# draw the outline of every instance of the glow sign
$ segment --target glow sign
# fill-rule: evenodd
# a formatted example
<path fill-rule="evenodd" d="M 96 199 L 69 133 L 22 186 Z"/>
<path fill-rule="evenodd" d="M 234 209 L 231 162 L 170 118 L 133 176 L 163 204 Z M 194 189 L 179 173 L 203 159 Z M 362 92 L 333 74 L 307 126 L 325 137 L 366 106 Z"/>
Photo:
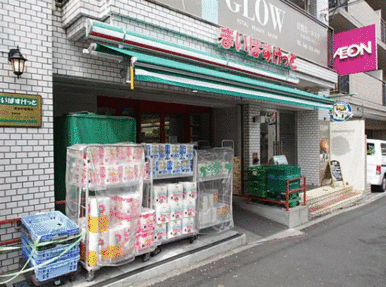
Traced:
<path fill-rule="evenodd" d="M 334 36 L 334 69 L 337 71 L 338 75 L 344 75 L 368 71 L 377 70 L 377 50 L 375 24 L 369 26 L 363 27 L 352 30 L 339 33 Z"/>

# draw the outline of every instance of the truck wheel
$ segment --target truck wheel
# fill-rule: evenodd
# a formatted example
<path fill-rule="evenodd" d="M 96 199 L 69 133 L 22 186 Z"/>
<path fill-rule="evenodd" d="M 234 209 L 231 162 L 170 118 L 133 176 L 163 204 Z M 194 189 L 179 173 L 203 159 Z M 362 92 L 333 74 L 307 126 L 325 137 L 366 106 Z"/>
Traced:
<path fill-rule="evenodd" d="M 386 190 L 386 177 L 383 177 L 380 189 L 381 192 L 385 192 Z"/>

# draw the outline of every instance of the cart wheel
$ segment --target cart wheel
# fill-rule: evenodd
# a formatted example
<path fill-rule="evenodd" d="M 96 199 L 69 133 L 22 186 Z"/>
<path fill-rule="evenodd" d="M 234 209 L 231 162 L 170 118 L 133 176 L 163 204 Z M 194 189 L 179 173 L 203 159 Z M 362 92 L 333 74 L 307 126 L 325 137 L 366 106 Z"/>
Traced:
<path fill-rule="evenodd" d="M 93 270 L 89 270 L 91 271 L 88 271 L 86 280 L 89 282 L 93 280 L 94 279 L 94 275 L 95 275 Z"/>
<path fill-rule="evenodd" d="M 149 261 L 150 257 L 150 253 L 147 253 L 142 256 L 142 261 L 145 262 Z"/>
<path fill-rule="evenodd" d="M 74 274 L 69 274 L 67 277 L 69 282 L 75 281 L 74 280 Z"/>
<path fill-rule="evenodd" d="M 155 256 L 159 254 L 160 252 L 161 254 L 162 249 L 160 247 L 156 247 L 156 248 L 151 254 L 151 256 Z"/>
<path fill-rule="evenodd" d="M 58 279 L 57 279 L 53 281 L 53 285 L 58 286 L 62 284 L 62 280 L 60 278 Z"/>
<path fill-rule="evenodd" d="M 194 241 L 199 237 L 196 236 L 194 236 L 189 239 L 190 244 L 194 243 Z"/>

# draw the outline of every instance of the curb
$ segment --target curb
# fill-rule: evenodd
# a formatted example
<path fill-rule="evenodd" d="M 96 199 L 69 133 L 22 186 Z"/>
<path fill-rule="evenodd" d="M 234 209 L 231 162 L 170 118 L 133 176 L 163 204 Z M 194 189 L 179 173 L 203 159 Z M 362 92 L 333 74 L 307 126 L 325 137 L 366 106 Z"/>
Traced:
<path fill-rule="evenodd" d="M 324 215 L 320 217 L 318 217 L 305 224 L 296 227 L 295 229 L 299 230 L 300 231 L 319 223 L 331 218 L 342 213 L 344 213 L 353 210 L 371 203 L 382 197 L 386 196 L 386 192 L 383 193 L 375 194 L 374 193 L 366 194 L 365 193 L 364 198 L 352 206 L 338 210 L 335 211 L 329 214 Z"/>
<path fill-rule="evenodd" d="M 178 274 L 185 272 L 192 268 L 197 267 L 201 262 L 205 262 L 225 253 L 230 250 L 235 250 L 240 246 L 244 246 L 246 242 L 246 238 L 245 234 L 238 234 L 222 241 L 222 242 L 215 244 L 208 248 L 202 248 L 202 250 L 184 253 L 176 258 L 171 258 L 154 264 L 154 266 L 147 266 L 138 272 L 129 273 L 121 275 L 120 278 L 115 277 L 92 286 L 118 287 L 128 286 L 128 282 L 130 282 L 130 286 L 148 286 L 175 276 Z"/>

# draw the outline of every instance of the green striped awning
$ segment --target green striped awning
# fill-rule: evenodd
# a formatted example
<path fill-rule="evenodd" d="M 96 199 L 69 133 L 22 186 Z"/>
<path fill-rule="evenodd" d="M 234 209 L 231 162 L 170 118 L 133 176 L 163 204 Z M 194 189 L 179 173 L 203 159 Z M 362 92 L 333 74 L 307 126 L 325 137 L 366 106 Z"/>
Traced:
<path fill-rule="evenodd" d="M 297 89 L 270 83 L 243 76 L 236 75 L 221 71 L 176 61 L 125 49 L 101 44 L 97 44 L 92 48 L 95 52 L 129 58 L 133 57 L 137 58 L 135 73 L 135 80 L 139 81 L 156 82 L 198 90 L 207 92 L 230 95 L 244 98 L 255 99 L 310 108 L 332 109 L 334 100 L 302 91 Z"/>

